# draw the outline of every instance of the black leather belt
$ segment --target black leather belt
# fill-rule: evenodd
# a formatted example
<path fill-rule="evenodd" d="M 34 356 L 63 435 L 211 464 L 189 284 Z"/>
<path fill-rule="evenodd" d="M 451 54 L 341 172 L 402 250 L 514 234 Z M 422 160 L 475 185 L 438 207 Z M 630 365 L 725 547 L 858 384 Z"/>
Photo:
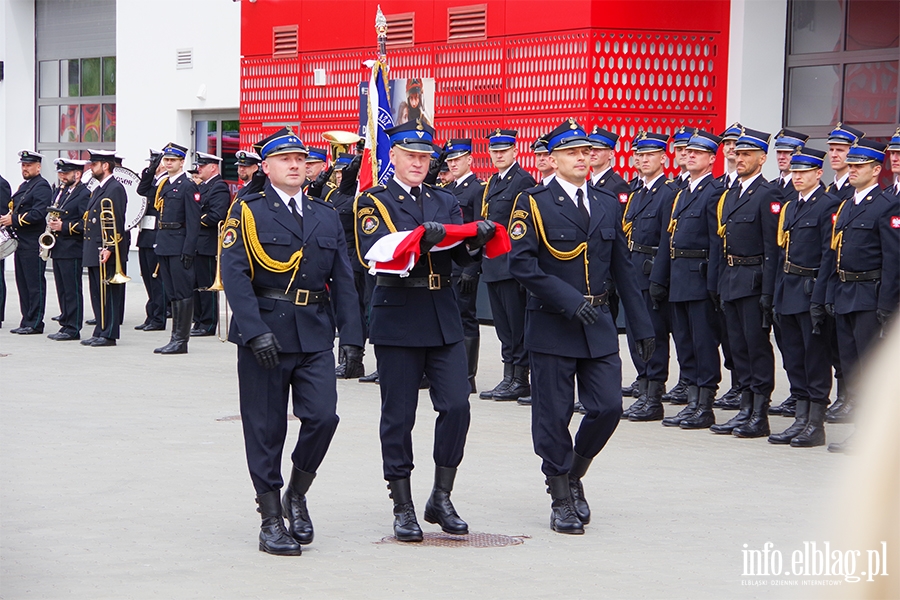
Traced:
<path fill-rule="evenodd" d="M 328 301 L 328 296 L 326 290 L 318 291 L 312 291 L 299 289 L 286 293 L 277 289 L 258 287 L 254 286 L 255 296 L 289 302 L 298 306 L 305 306 L 309 304 L 320 303 L 324 303 Z"/>
<path fill-rule="evenodd" d="M 376 285 L 386 287 L 399 287 L 426 288 L 430 290 L 438 290 L 442 288 L 451 286 L 451 277 L 437 274 L 433 274 L 427 277 L 408 277 L 404 278 L 398 277 L 392 277 L 379 275 L 376 279 Z"/>
<path fill-rule="evenodd" d="M 763 257 L 762 255 L 746 257 L 731 255 L 727 255 L 727 262 L 728 266 L 751 266 L 763 264 Z"/>
<path fill-rule="evenodd" d="M 801 267 L 786 260 L 783 267 L 785 273 L 797 275 L 804 277 L 812 277 L 814 278 L 818 276 L 818 269 Z"/>
<path fill-rule="evenodd" d="M 852 272 L 839 269 L 837 270 L 841 282 L 872 281 L 881 279 L 882 273 L 881 269 L 877 269 L 863 272 Z"/>
<path fill-rule="evenodd" d="M 608 305 L 608 290 L 599 295 L 585 295 L 584 298 L 592 307 L 595 307 L 604 305 Z"/>
<path fill-rule="evenodd" d="M 706 259 L 708 256 L 708 249 L 691 249 L 671 248 L 670 255 L 671 258 L 699 258 Z"/>
<path fill-rule="evenodd" d="M 658 246 L 651 246 L 638 244 L 634 242 L 629 242 L 628 247 L 630 251 L 647 254 L 655 256 L 658 249 Z"/>
<path fill-rule="evenodd" d="M 183 223 L 165 222 L 159 222 L 159 229 L 163 230 L 164 229 L 181 229 L 184 225 Z"/>

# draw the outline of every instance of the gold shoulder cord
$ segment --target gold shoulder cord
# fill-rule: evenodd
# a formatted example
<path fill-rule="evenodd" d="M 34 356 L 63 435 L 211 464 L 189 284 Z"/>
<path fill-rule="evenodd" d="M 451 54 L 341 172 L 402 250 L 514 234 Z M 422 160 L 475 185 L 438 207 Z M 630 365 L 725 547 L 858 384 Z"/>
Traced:
<path fill-rule="evenodd" d="M 630 206 L 632 200 L 635 193 L 633 190 L 629 195 L 623 212 L 622 223 L 623 230 L 629 243 L 631 242 L 632 231 L 633 227 L 633 223 L 626 220 L 627 216 Z"/>
<path fill-rule="evenodd" d="M 672 206 L 672 210 L 670 215 L 670 219 L 667 230 L 669 234 L 674 234 L 677 226 L 677 220 L 674 215 L 677 207 L 678 201 L 684 189 L 678 191 Z"/>
<path fill-rule="evenodd" d="M 486 199 L 489 187 L 489 181 L 485 183 L 484 188 L 482 199 L 481 215 L 482 219 L 487 219 L 488 213 L 488 206 L 486 202 Z"/>
<path fill-rule="evenodd" d="M 373 202 L 389 231 L 393 233 L 397 231 L 388 211 L 384 204 L 377 198 L 370 193 L 365 193 Z M 361 253 L 359 245 L 359 236 L 356 227 L 354 229 L 354 235 L 357 254 L 358 259 L 363 266 L 367 268 L 370 266 L 365 261 Z M 353 209 L 354 219 L 356 219 L 358 214 L 358 204 L 359 196 L 354 200 Z"/>
<path fill-rule="evenodd" d="M 587 294 L 591 295 L 589 276 L 589 268 L 588 245 L 586 241 L 581 243 L 574 249 L 566 252 L 558 250 L 551 245 L 546 235 L 543 224 L 541 214 L 536 201 L 534 200 L 533 196 L 529 195 L 529 201 L 536 230 L 539 240 L 543 240 L 544 244 L 552 256 L 559 260 L 567 261 L 575 259 L 579 254 L 584 253 L 585 278 L 587 290 Z"/>
<path fill-rule="evenodd" d="M 787 207 L 790 205 L 791 201 L 789 201 L 783 205 L 780 212 L 778 223 L 778 227 L 777 244 L 781 247 L 785 249 L 785 261 L 788 261 L 789 257 L 790 231 L 784 231 L 784 224 Z"/>
<path fill-rule="evenodd" d="M 162 221 L 162 216 L 164 204 L 164 198 L 161 197 L 161 191 L 163 187 L 168 180 L 168 176 L 164 176 L 161 180 L 158 185 L 156 190 L 154 202 L 154 206 L 155 210 L 159 213 L 159 220 Z"/>
<path fill-rule="evenodd" d="M 726 227 L 723 221 L 723 213 L 725 200 L 728 190 L 727 190 L 721 195 L 717 205 L 717 221 L 718 225 L 717 230 L 717 235 L 723 239 L 723 254 L 725 251 L 727 243 L 726 238 Z"/>
<path fill-rule="evenodd" d="M 841 212 L 846 204 L 847 200 L 844 200 L 840 205 L 837 212 L 835 214 L 832 228 L 831 245 L 831 249 L 837 251 L 836 264 L 836 270 L 840 270 L 841 255 L 843 231 L 836 231 L 836 225 L 840 217 Z"/>
<path fill-rule="evenodd" d="M 245 240 L 245 244 L 248 254 L 248 258 L 252 256 L 260 266 L 273 273 L 283 273 L 294 270 L 285 291 L 287 293 L 295 278 L 300 266 L 303 255 L 302 248 L 293 253 L 288 261 L 284 262 L 273 259 L 267 254 L 258 239 L 255 223 L 255 219 L 252 212 L 245 202 L 241 207 L 241 218 Z M 251 270 L 253 261 L 251 260 Z"/>

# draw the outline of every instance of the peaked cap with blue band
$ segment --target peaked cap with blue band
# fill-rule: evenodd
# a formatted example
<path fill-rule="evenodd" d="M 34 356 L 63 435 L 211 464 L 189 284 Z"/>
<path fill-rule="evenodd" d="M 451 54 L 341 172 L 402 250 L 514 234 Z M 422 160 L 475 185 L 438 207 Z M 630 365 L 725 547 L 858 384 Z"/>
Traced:
<path fill-rule="evenodd" d="M 783 129 L 775 135 L 774 144 L 775 151 L 788 151 L 792 152 L 799 148 L 804 147 L 809 138 L 809 135 L 787 129 Z"/>
<path fill-rule="evenodd" d="M 896 152 L 900 151 L 900 127 L 898 127 L 890 141 L 888 145 L 887 149 L 892 152 Z"/>
<path fill-rule="evenodd" d="M 340 153 L 337 159 L 334 164 L 334 169 L 337 171 L 343 170 L 345 168 L 350 165 L 355 156 L 354 154 L 346 153 Z"/>
<path fill-rule="evenodd" d="M 743 126 L 738 122 L 736 122 L 730 126 L 719 136 L 723 142 L 730 140 L 736 141 L 742 134 Z"/>
<path fill-rule="evenodd" d="M 588 137 L 593 147 L 600 148 L 615 149 L 616 143 L 620 136 L 614 133 L 599 127 L 600 126 L 594 126 Z"/>
<path fill-rule="evenodd" d="M 266 160 L 268 157 L 290 153 L 296 153 L 308 155 L 309 151 L 297 135 L 289 127 L 285 127 L 280 130 L 254 144 L 254 149 L 258 149 L 258 153 L 262 160 Z"/>
<path fill-rule="evenodd" d="M 799 149 L 792 155 L 789 170 L 792 171 L 803 171 L 821 169 L 823 168 L 826 152 L 805 146 Z"/>
<path fill-rule="evenodd" d="M 852 145 L 859 139 L 864 137 L 865 133 L 859 130 L 839 122 L 834 129 L 829 135 L 827 142 L 830 143 Z"/>
<path fill-rule="evenodd" d="M 445 151 L 447 152 L 446 159 L 453 159 L 472 153 L 472 139 L 460 138 L 462 139 L 450 139 L 445 145 Z"/>
<path fill-rule="evenodd" d="M 326 162 L 328 153 L 327 149 L 318 147 L 308 147 L 308 151 L 307 162 L 311 163 L 320 162 Z"/>
<path fill-rule="evenodd" d="M 699 129 L 695 129 L 686 146 L 686 149 L 703 151 L 715 154 L 723 138 L 711 133 Z"/>
<path fill-rule="evenodd" d="M 418 120 L 407 122 L 385 130 L 385 134 L 390 138 L 392 147 L 398 147 L 411 152 L 431 154 L 440 148 L 433 143 L 435 131 L 433 127 Z"/>
<path fill-rule="evenodd" d="M 168 143 L 162 150 L 163 157 L 169 157 L 178 158 L 184 160 L 187 155 L 187 148 L 174 143 Z"/>
<path fill-rule="evenodd" d="M 569 118 L 552 131 L 545 136 L 547 148 L 551 153 L 558 150 L 581 147 L 588 147 L 592 146 L 591 142 L 584 130 L 577 122 L 574 118 Z"/>
<path fill-rule="evenodd" d="M 741 135 L 736 141 L 735 150 L 760 150 L 767 154 L 771 135 L 768 133 L 743 127 Z"/>
<path fill-rule="evenodd" d="M 635 140 L 633 149 L 635 153 L 640 154 L 662 151 L 666 150 L 668 142 L 668 136 L 664 134 L 649 132 L 641 132 Z"/>
<path fill-rule="evenodd" d="M 672 142 L 674 147 L 686 147 L 691 138 L 698 129 L 680 126 L 671 137 Z"/>
<path fill-rule="evenodd" d="M 504 150 L 513 147 L 516 142 L 517 130 L 513 130 L 497 128 L 485 137 L 489 142 L 489 150 Z"/>
<path fill-rule="evenodd" d="M 885 143 L 879 142 L 869 139 L 859 139 L 850 147 L 846 160 L 847 164 L 863 164 L 873 162 L 880 164 L 884 162 L 887 146 Z"/>

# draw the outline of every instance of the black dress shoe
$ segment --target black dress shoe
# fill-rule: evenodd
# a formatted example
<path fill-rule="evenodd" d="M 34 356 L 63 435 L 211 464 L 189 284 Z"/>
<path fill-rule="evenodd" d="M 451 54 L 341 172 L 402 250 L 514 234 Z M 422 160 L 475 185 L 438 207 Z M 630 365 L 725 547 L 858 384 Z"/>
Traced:
<path fill-rule="evenodd" d="M 144 323 L 134 326 L 134 330 L 144 330 L 147 326 L 149 324 L 145 323 Z"/>
<path fill-rule="evenodd" d="M 52 339 L 56 341 L 60 341 L 79 340 L 81 336 L 77 333 L 61 331 L 55 334 L 48 335 L 48 338 Z"/>
<path fill-rule="evenodd" d="M 189 332 L 191 337 L 203 337 L 215 335 L 215 331 L 211 331 L 200 329 L 193 329 Z"/>
<path fill-rule="evenodd" d="M 161 331 L 165 330 L 165 324 L 148 324 L 141 328 L 145 331 Z"/>
<path fill-rule="evenodd" d="M 525 406 L 531 406 L 532 404 L 532 398 L 529 394 L 529 396 L 522 397 L 517 400 L 517 404 Z"/>
<path fill-rule="evenodd" d="M 379 381 L 378 371 L 377 370 L 372 373 L 368 375 L 363 376 L 358 379 L 359 382 L 364 383 L 378 383 Z"/>
<path fill-rule="evenodd" d="M 95 325 L 97 324 L 97 320 L 95 319 L 89 319 L 85 321 L 86 326 L 87 325 Z"/>
<path fill-rule="evenodd" d="M 21 335 L 32 335 L 39 334 L 43 333 L 43 327 L 39 328 L 25 327 L 21 327 L 17 333 Z"/>
<path fill-rule="evenodd" d="M 22 329 L 21 327 L 17 327 L 17 328 L 10 329 L 9 332 L 13 334 L 19 334 Z"/>
<path fill-rule="evenodd" d="M 58 322 L 62 316 L 63 315 L 58 315 L 51 318 L 52 321 L 56 321 Z"/>
<path fill-rule="evenodd" d="M 95 337 L 89 346 L 93 347 L 97 347 L 116 346 L 117 344 L 116 340 L 102 337 Z"/>
<path fill-rule="evenodd" d="M 93 336 L 80 341 L 82 342 L 79 343 L 84 346 L 91 346 L 94 340 L 99 339 Z"/>

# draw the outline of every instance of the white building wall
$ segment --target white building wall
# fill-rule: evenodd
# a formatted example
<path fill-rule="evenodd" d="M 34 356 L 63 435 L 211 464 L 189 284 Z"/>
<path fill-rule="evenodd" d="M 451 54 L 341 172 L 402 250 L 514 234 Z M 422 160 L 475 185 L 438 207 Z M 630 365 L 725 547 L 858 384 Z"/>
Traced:
<path fill-rule="evenodd" d="M 739 121 L 747 127 L 775 134 L 781 129 L 783 114 L 786 27 L 787 19 L 787 0 L 731 0 L 731 20 L 728 69 L 728 95 L 726 109 L 726 125 Z M 774 178 L 778 172 L 773 149 L 762 171 L 767 179 Z"/>
<path fill-rule="evenodd" d="M 240 3 L 221 0 L 158 0 L 153 2 L 121 1 L 117 3 L 117 154 L 125 158 L 124 165 L 138 172 L 144 167 L 149 148 L 160 148 L 170 141 L 191 148 L 192 111 L 238 110 L 240 75 Z M 193 65 L 191 69 L 176 69 L 176 49 L 193 50 Z"/>
<path fill-rule="evenodd" d="M 34 0 L 3 0 L 0 4 L 0 58 L 4 63 L 4 76 L 0 86 L 0 173 L 10 184 L 14 193 L 22 180 L 18 162 L 18 151 L 25 148 L 33 149 L 35 144 L 35 50 L 34 46 L 35 18 Z"/>

